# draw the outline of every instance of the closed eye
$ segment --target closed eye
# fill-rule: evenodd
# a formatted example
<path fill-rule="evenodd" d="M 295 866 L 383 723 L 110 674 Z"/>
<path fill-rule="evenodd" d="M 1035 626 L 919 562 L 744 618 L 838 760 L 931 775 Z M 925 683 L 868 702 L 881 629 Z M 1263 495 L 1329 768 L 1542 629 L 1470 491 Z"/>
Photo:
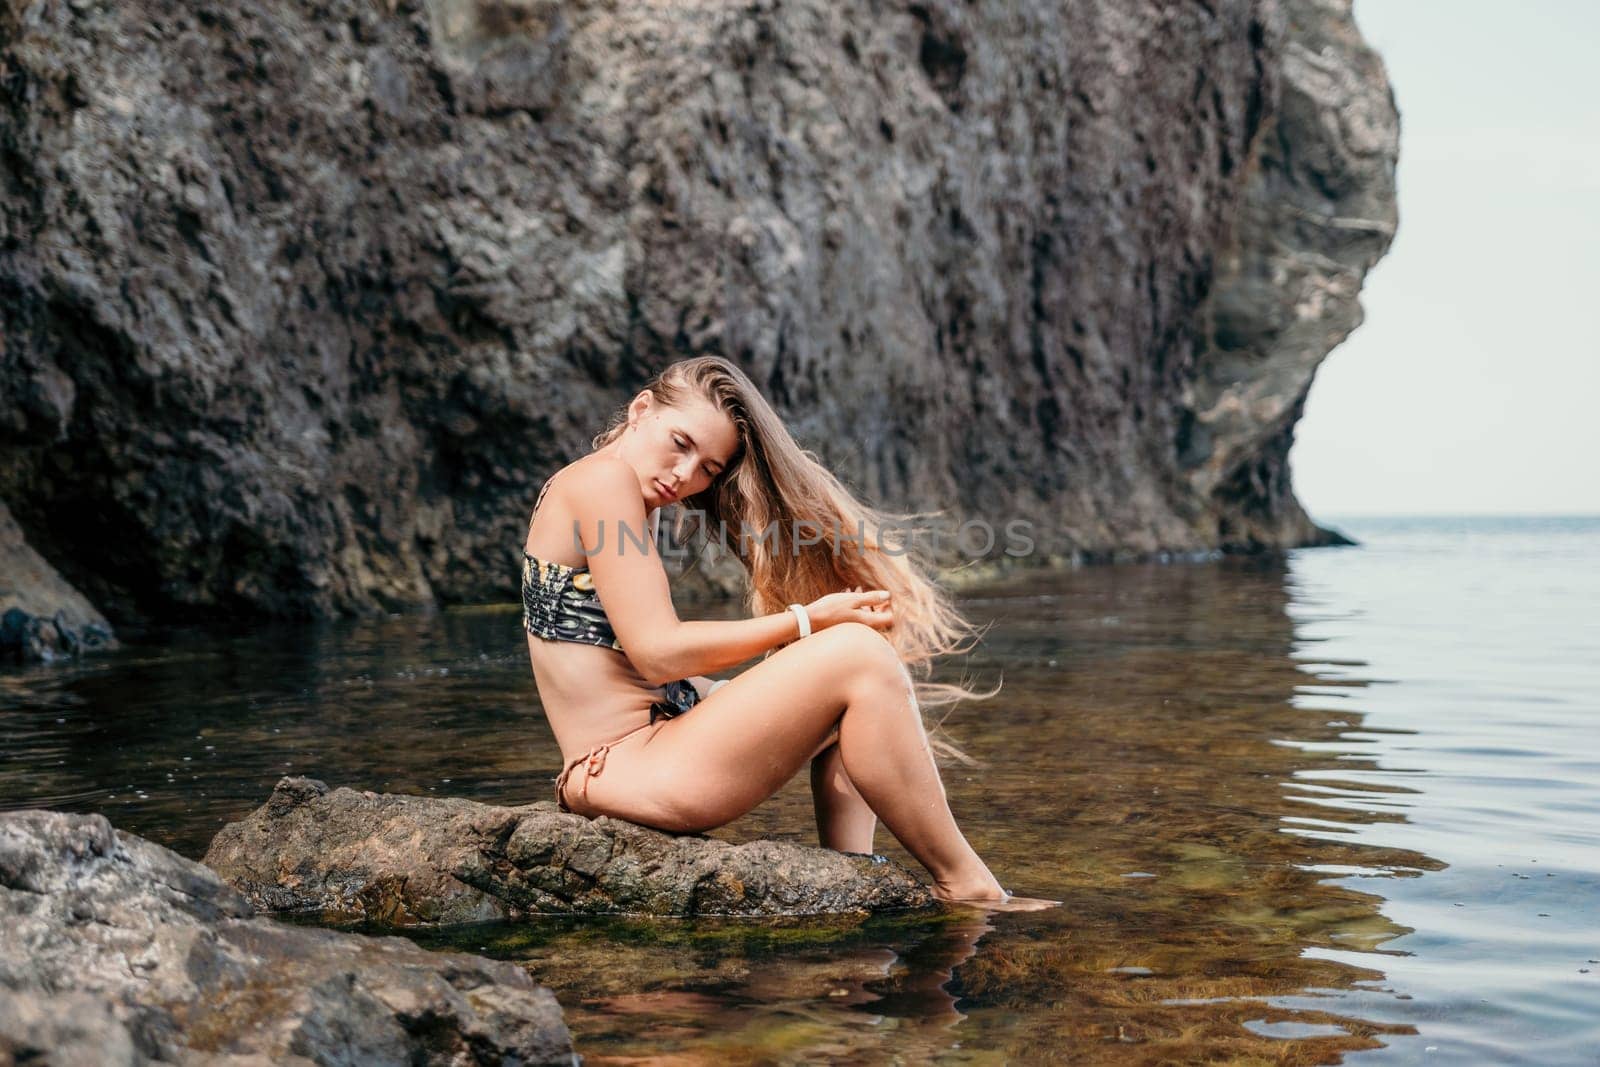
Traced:
<path fill-rule="evenodd" d="M 677 435 L 673 435 L 674 444 L 680 449 L 685 449 L 689 447 L 689 442 Z M 713 471 L 702 464 L 702 471 L 710 478 L 714 479 L 717 472 Z"/>

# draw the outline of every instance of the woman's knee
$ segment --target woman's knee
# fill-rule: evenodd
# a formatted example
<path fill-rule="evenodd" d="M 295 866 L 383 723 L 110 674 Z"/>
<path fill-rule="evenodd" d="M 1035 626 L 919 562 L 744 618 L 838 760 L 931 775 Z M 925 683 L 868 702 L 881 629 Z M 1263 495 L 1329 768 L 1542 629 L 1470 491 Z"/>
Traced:
<path fill-rule="evenodd" d="M 884 635 L 871 627 L 859 622 L 847 622 L 831 626 L 809 639 L 826 643 L 834 654 L 858 663 L 897 665 L 900 661 L 892 645 Z"/>
<path fill-rule="evenodd" d="M 865 624 L 850 622 L 831 627 L 806 640 L 826 640 L 827 661 L 832 668 L 841 669 L 839 675 L 848 686 L 863 684 L 899 686 L 906 670 L 893 646 L 884 635 Z"/>

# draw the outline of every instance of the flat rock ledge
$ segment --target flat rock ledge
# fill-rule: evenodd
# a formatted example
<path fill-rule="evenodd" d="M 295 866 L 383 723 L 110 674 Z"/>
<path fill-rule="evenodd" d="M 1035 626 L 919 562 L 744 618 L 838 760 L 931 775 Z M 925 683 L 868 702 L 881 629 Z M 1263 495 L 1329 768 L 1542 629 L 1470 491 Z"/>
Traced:
<path fill-rule="evenodd" d="M 552 802 L 504 808 L 466 800 L 362 792 L 300 777 L 282 778 L 267 802 L 244 820 L 227 825 L 213 840 L 204 862 L 260 908 L 280 912 L 315 911 L 397 927 L 513 919 L 534 914 L 636 914 L 673 917 L 865 914 L 935 907 L 931 893 L 902 866 L 886 859 L 764 840 L 737 845 L 699 835 L 671 835 L 606 817 L 591 819 L 559 811 Z"/>
<path fill-rule="evenodd" d="M 0 1064 L 112 1065 L 158 1063 L 246 1065 L 332 1063 L 389 1064 L 575 1064 L 572 1042 L 555 997 L 516 966 L 464 954 L 428 952 L 399 937 L 374 937 L 286 925 L 255 915 L 249 902 L 205 868 L 144 839 L 115 830 L 103 816 L 25 810 L 0 817 Z"/>

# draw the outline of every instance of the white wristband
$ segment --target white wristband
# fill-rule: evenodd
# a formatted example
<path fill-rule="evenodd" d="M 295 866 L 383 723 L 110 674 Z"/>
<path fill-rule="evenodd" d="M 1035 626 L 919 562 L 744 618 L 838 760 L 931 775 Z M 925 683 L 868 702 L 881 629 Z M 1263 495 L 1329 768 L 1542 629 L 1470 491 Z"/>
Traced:
<path fill-rule="evenodd" d="M 802 605 L 797 603 L 789 605 L 788 609 L 796 615 L 799 625 L 799 634 L 802 639 L 811 635 L 812 631 L 811 623 L 806 608 Z"/>

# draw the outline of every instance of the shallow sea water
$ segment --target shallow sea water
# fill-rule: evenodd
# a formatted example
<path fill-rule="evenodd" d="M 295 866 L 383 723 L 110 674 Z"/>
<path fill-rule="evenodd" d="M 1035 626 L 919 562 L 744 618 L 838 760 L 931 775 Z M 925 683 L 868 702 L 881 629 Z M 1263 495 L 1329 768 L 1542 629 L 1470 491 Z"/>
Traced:
<path fill-rule="evenodd" d="M 1054 912 L 986 917 L 967 911 L 859 922 L 561 919 L 415 935 L 417 940 L 517 960 L 557 993 L 586 1063 L 1035 1063 L 1600 1063 L 1600 801 L 1600 518 L 1355 520 L 1339 524 L 1361 547 L 1294 552 L 1287 560 L 1106 568 L 1017 576 L 962 597 L 973 619 L 994 622 L 980 650 L 958 666 L 979 682 L 1005 681 L 999 697 L 956 710 L 945 730 L 984 766 L 946 768 L 950 799 L 970 838 L 1012 890 L 1064 900 Z M 72 667 L 0 673 L 0 807 L 103 811 L 117 825 L 197 858 L 220 826 L 261 804 L 280 775 L 293 772 L 360 788 L 516 803 L 545 798 L 560 758 L 538 708 L 514 611 L 498 607 L 325 626 L 176 634 Z M 799 781 L 718 836 L 814 840 L 808 793 Z M 878 849 L 906 860 L 882 829 Z"/>

